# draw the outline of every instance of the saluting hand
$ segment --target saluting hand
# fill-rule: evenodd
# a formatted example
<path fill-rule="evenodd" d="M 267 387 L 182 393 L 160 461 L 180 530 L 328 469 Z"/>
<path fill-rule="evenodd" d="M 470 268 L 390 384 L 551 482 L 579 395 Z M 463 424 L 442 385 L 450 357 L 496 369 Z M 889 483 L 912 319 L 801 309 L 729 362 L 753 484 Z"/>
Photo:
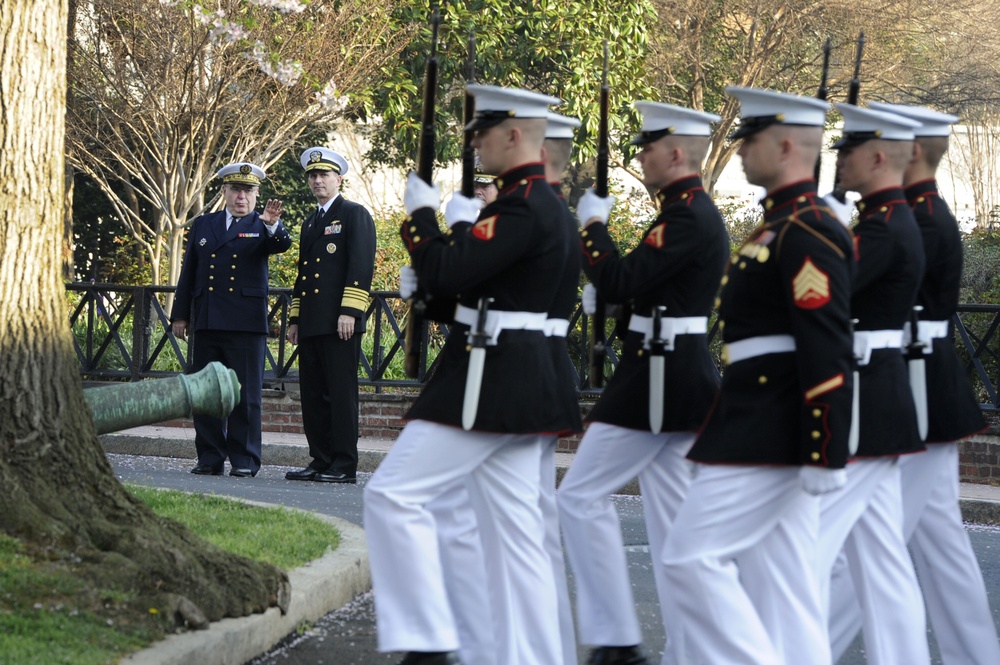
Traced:
<path fill-rule="evenodd" d="M 282 200 L 273 199 L 268 200 L 264 211 L 260 216 L 261 220 L 270 225 L 278 222 L 280 219 L 282 211 Z"/>

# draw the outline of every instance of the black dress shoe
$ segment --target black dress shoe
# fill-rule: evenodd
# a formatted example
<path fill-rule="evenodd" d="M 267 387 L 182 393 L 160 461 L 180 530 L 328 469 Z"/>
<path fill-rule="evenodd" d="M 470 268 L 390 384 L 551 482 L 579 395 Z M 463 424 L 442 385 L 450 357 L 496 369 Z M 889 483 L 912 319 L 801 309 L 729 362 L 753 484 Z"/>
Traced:
<path fill-rule="evenodd" d="M 287 472 L 285 476 L 286 480 L 294 480 L 309 481 L 314 480 L 319 471 L 310 466 L 308 466 L 302 469 Z"/>
<path fill-rule="evenodd" d="M 319 482 L 356 484 L 356 476 L 349 476 L 345 473 L 334 470 L 328 470 L 326 471 L 316 473 L 312 480 Z"/>
<path fill-rule="evenodd" d="M 462 665 L 460 660 L 455 652 L 409 652 L 398 665 Z"/>
<path fill-rule="evenodd" d="M 229 475 L 233 477 L 255 477 L 257 472 L 249 468 L 233 467 L 230 471 Z"/>
<path fill-rule="evenodd" d="M 590 655 L 587 661 L 587 665 L 649 665 L 649 661 L 644 657 L 638 645 L 633 646 L 605 646 L 597 647 L 591 651 Z"/>
<path fill-rule="evenodd" d="M 217 476 L 222 474 L 222 469 L 207 465 L 199 464 L 190 470 L 190 473 L 201 475 L 213 475 Z"/>

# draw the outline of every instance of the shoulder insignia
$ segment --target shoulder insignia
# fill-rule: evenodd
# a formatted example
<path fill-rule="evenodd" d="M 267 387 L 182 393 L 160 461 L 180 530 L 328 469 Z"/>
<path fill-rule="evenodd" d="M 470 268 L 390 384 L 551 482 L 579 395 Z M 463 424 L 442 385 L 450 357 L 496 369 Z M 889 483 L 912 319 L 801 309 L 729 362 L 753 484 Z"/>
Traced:
<path fill-rule="evenodd" d="M 499 215 L 493 215 L 487 218 L 482 219 L 476 222 L 472 229 L 472 234 L 479 239 L 488 241 L 494 238 L 495 232 L 495 225 Z"/>
<path fill-rule="evenodd" d="M 799 271 L 792 280 L 794 305 L 804 309 L 816 309 L 822 307 L 830 301 L 830 292 L 829 275 L 817 267 L 808 256 Z"/>
<path fill-rule="evenodd" d="M 644 243 L 660 250 L 664 245 L 664 237 L 665 223 L 661 223 L 652 229 L 643 241 Z"/>

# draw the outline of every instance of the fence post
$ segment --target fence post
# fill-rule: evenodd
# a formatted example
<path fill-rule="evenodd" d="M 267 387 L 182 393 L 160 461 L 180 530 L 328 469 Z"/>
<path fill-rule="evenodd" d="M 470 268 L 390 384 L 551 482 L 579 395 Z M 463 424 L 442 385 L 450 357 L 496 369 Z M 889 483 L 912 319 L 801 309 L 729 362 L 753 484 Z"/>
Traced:
<path fill-rule="evenodd" d="M 149 356 L 149 343 L 152 331 L 151 326 L 151 293 L 145 286 L 139 286 L 133 292 L 132 364 L 131 369 L 131 381 L 140 381 Z"/>

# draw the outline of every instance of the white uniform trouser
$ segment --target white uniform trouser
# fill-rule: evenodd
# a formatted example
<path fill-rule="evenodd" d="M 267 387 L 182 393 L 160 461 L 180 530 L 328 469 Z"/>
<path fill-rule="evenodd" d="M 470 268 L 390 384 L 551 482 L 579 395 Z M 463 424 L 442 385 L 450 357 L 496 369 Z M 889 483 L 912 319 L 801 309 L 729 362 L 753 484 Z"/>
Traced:
<path fill-rule="evenodd" d="M 899 465 L 896 458 L 859 459 L 847 465 L 847 482 L 845 486 L 821 497 L 819 568 L 821 595 L 826 621 L 830 620 L 831 579 L 838 555 L 843 551 L 863 612 L 865 647 L 868 662 L 874 665 L 920 665 L 929 663 L 925 612 L 914 570 L 903 539 L 903 520 Z"/>
<path fill-rule="evenodd" d="M 497 662 L 496 632 L 486 580 L 496 578 L 496 572 L 487 573 L 483 551 L 483 539 L 491 540 L 488 547 L 494 547 L 495 530 L 484 531 L 482 539 L 466 483 L 459 483 L 429 504 L 438 526 L 438 537 L 448 594 L 458 627 L 460 643 L 459 654 L 464 665 L 492 665 Z M 550 437 L 542 443 L 540 474 L 540 507 L 545 527 L 544 547 L 552 567 L 556 587 L 559 617 L 559 627 L 564 665 L 577 665 L 577 649 L 556 505 L 555 489 L 556 475 L 555 452 L 558 438 Z"/>
<path fill-rule="evenodd" d="M 502 665 L 561 664 L 555 588 L 551 567 L 543 548 L 544 530 L 539 504 L 539 474 L 542 436 L 534 435 L 499 434 L 472 432 L 425 421 L 412 421 L 406 426 L 364 490 L 364 518 L 373 583 L 379 647 L 383 651 L 449 651 L 459 649 L 458 629 L 447 597 L 434 516 L 426 505 L 464 478 L 480 499 L 474 499 L 478 523 L 495 529 L 496 548 L 486 548 L 487 569 L 497 571 L 498 577 L 489 584 L 502 610 L 494 616 L 506 639 L 498 639 L 498 662 Z"/>
<path fill-rule="evenodd" d="M 819 521 L 819 499 L 801 490 L 798 467 L 778 467 L 698 464 L 685 500 L 675 519 L 662 557 L 668 591 L 681 615 L 687 646 L 708 664 L 803 665 L 830 665 L 830 657 L 820 608 L 815 566 Z"/>
<path fill-rule="evenodd" d="M 979 565 L 963 525 L 959 503 L 958 444 L 931 444 L 925 453 L 903 456 L 899 461 L 903 499 L 903 534 L 909 545 L 930 620 L 944 665 L 989 665 L 1000 663 L 1000 647 Z M 845 559 L 838 559 L 832 580 L 830 636 L 835 660 L 845 652 L 862 626 L 862 619 Z"/>
<path fill-rule="evenodd" d="M 671 635 L 678 622 L 669 612 L 670 600 L 666 593 L 660 558 L 671 523 L 682 502 L 690 481 L 691 465 L 685 458 L 696 436 L 687 432 L 654 434 L 597 422 L 590 425 L 560 486 L 558 499 L 567 555 L 573 568 L 576 583 L 579 630 L 582 643 L 595 646 L 629 646 L 639 644 L 642 638 L 634 603 L 619 518 L 610 496 L 638 474 L 641 490 L 650 551 L 664 626 L 669 630 L 664 662 L 673 662 L 672 648 L 683 649 L 683 640 Z"/>

